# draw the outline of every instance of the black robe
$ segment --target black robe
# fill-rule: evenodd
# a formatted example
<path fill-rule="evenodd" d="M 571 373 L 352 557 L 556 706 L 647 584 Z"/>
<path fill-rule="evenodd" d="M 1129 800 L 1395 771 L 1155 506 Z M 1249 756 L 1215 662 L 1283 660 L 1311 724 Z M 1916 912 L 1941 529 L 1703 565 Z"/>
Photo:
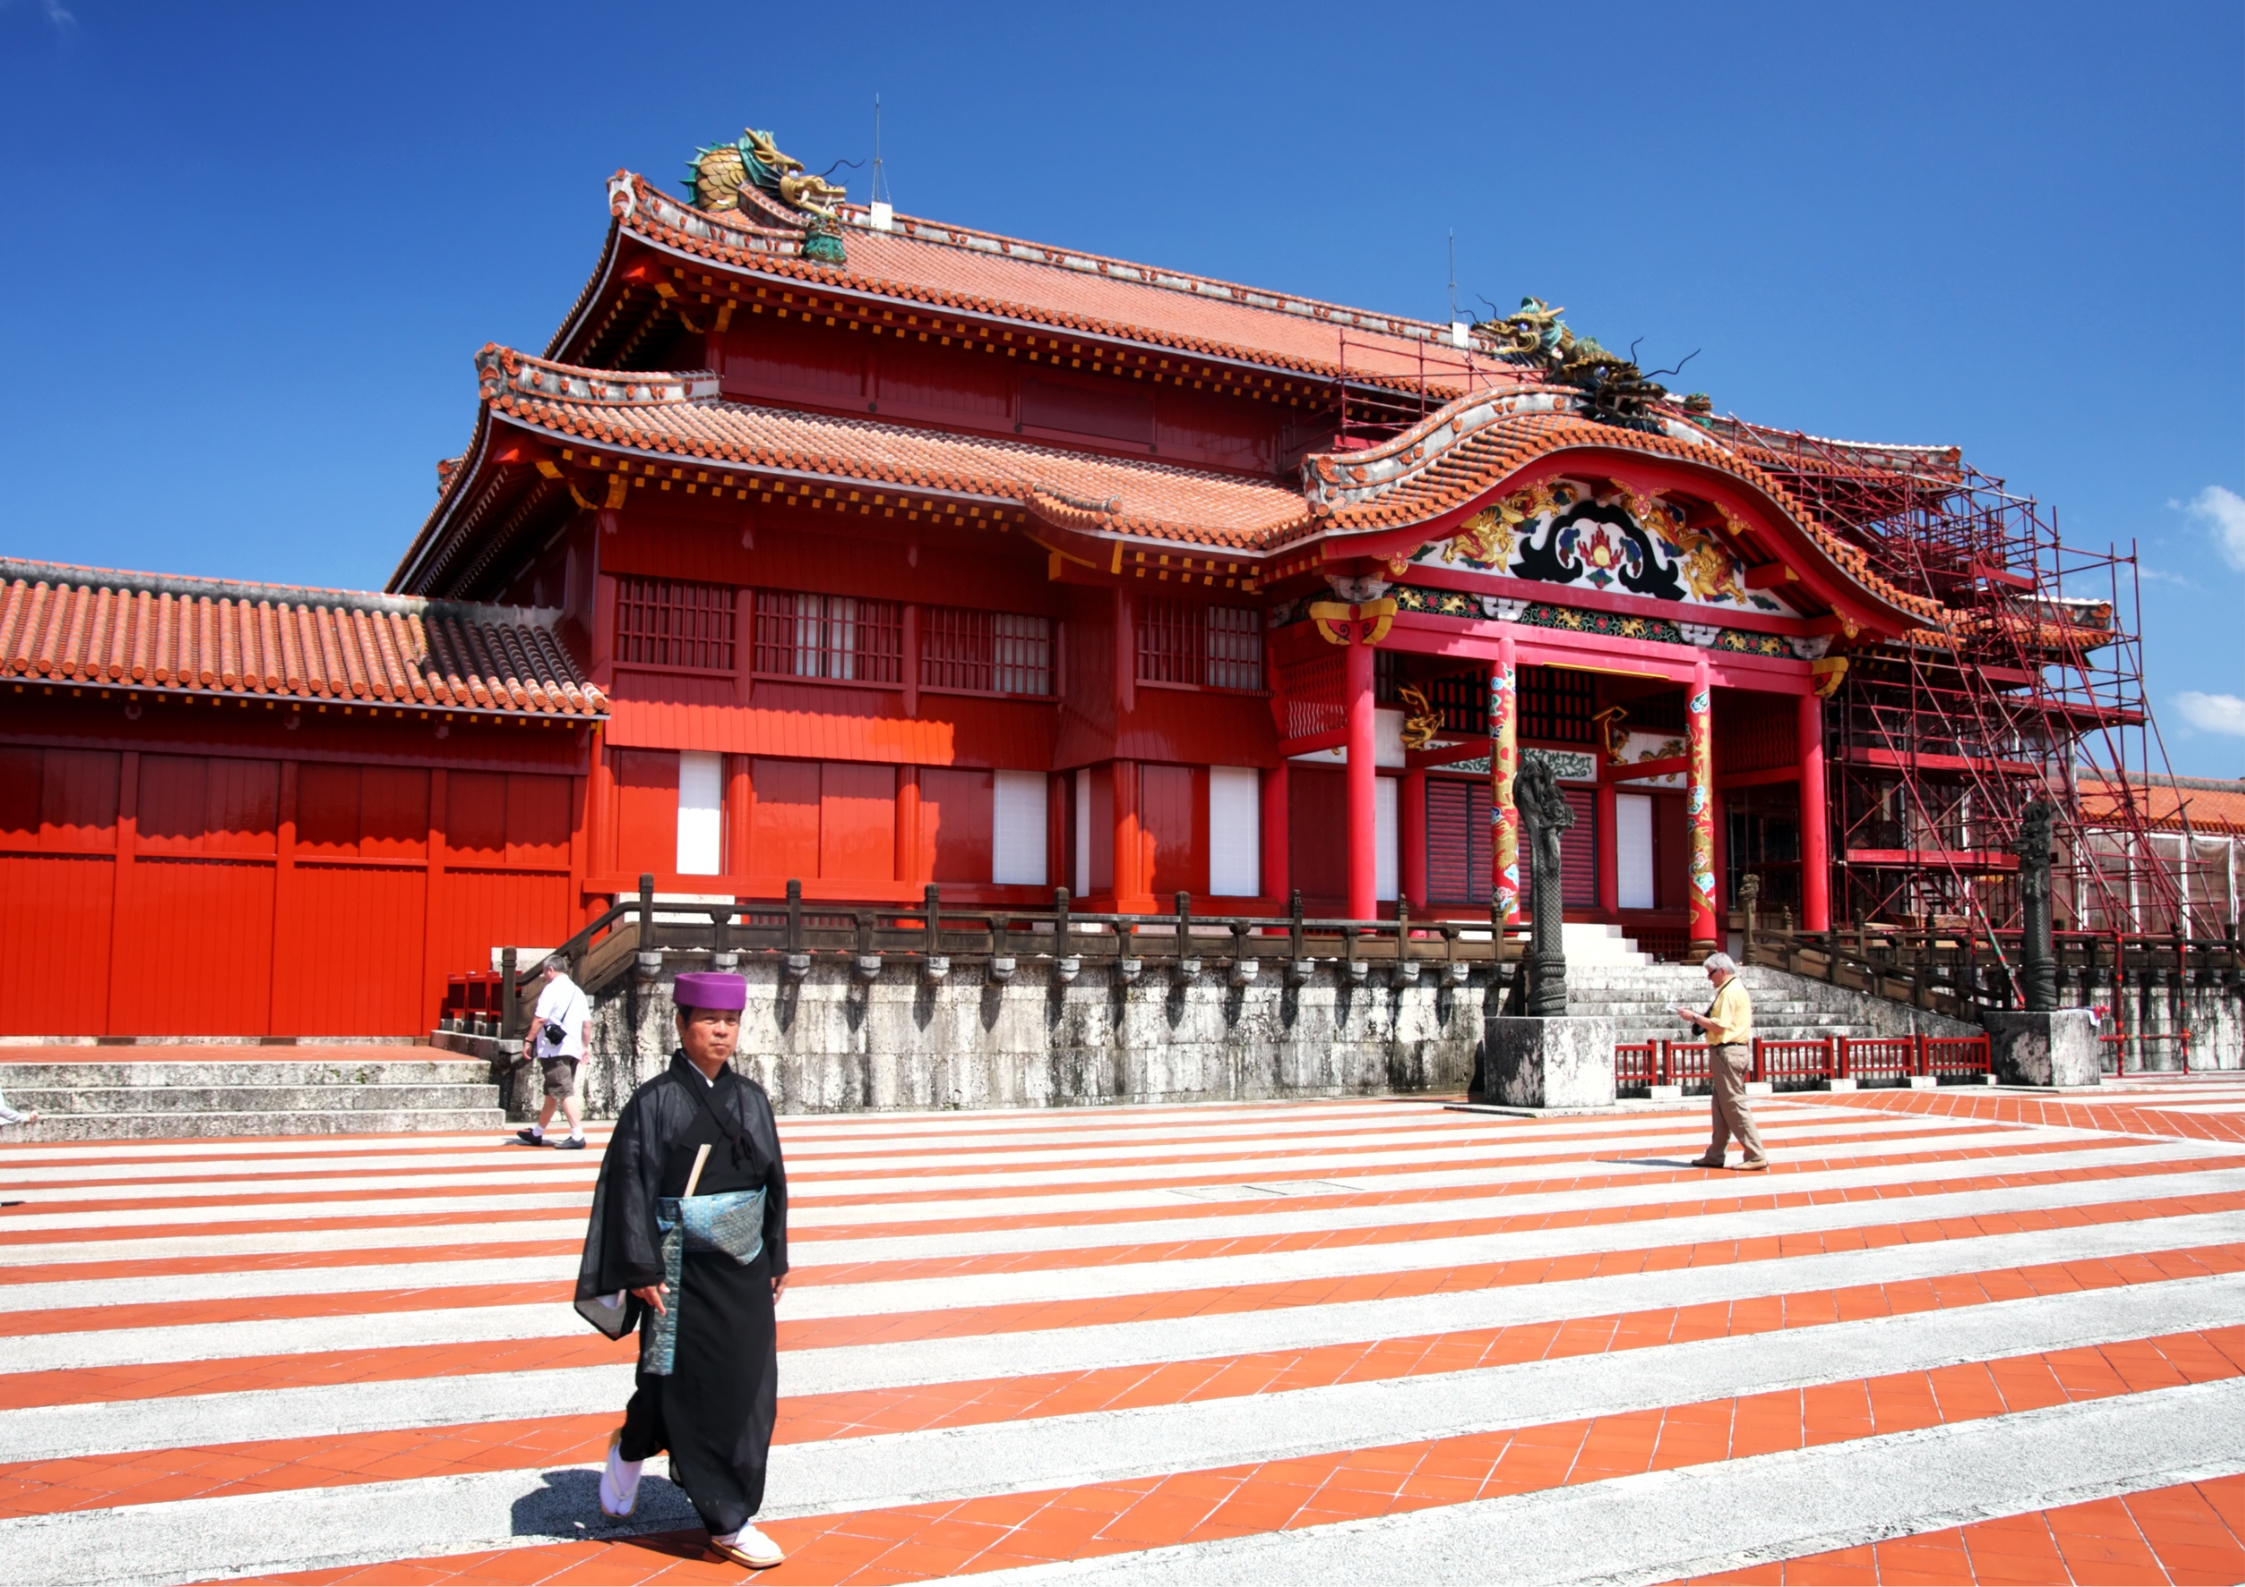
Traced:
<path fill-rule="evenodd" d="M 722 1252 L 688 1252 L 682 1260 L 681 1295 L 665 1297 L 679 1317 L 672 1373 L 666 1376 L 641 1375 L 627 1410 L 621 1455 L 635 1461 L 668 1449 L 671 1473 L 713 1535 L 733 1533 L 761 1508 L 769 1447 L 776 1416 L 777 1358 L 771 1279 L 787 1273 L 785 1176 L 772 1108 L 760 1085 L 726 1069 L 706 1093 L 725 1129 L 699 1099 L 708 1084 L 680 1051 L 665 1074 L 638 1086 L 618 1118 L 599 1173 L 576 1292 L 579 1309 L 613 1337 L 636 1327 L 643 1307 L 632 1297 L 620 1314 L 597 1307 L 599 1297 L 664 1282 L 661 1240 L 654 1216 L 657 1198 L 682 1195 L 699 1145 L 711 1146 L 696 1194 L 764 1188 L 763 1251 L 746 1267 Z"/>

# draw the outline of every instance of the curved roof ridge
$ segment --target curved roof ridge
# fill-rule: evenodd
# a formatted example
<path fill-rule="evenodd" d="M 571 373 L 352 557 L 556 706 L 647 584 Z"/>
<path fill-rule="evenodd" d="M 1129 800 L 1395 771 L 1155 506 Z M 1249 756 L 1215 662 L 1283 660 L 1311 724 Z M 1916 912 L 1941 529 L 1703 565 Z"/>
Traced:
<path fill-rule="evenodd" d="M 859 262 L 834 264 L 803 255 L 800 233 L 767 233 L 694 208 L 635 173 L 621 172 L 609 182 L 610 206 L 615 225 L 650 243 L 763 271 L 817 280 L 830 288 L 940 305 L 975 314 L 1069 327 L 1083 334 L 1113 337 L 1251 364 L 1389 386 L 1403 379 L 1451 392 L 1468 372 L 1464 359 L 1482 360 L 1488 374 L 1511 373 L 1519 368 L 1482 337 L 1456 348 L 1448 326 L 1309 298 L 908 217 L 881 231 L 860 212 L 849 213 L 850 241 L 858 249 L 927 247 L 1066 277 L 1082 277 L 1114 289 L 1160 292 L 1212 312 L 1256 315 L 1272 328 L 1331 330 L 1336 338 L 1330 354 L 1246 342 L 1162 323 L 1152 315 L 1139 319 L 1005 297 L 954 283 L 924 281 Z M 1344 367 L 1339 337 L 1350 330 L 1367 339 L 1355 345 L 1368 357 L 1362 367 Z M 1429 353 L 1454 362 L 1455 369 L 1425 367 Z M 564 326 L 575 324 L 585 304 L 582 298 Z"/>
<path fill-rule="evenodd" d="M 1728 475 L 1767 498 L 1846 577 L 1878 601 L 1921 622 L 1946 628 L 1949 614 L 1937 601 L 1900 589 L 1874 571 L 1862 550 L 1838 536 L 1776 479 L 1752 461 L 1704 440 L 1689 440 L 1601 423 L 1551 405 L 1529 408 L 1507 395 L 1457 401 L 1429 420 L 1427 440 L 1359 464 L 1351 455 L 1317 454 L 1305 460 L 1305 493 L 1319 525 L 1341 530 L 1378 529 L 1431 519 L 1482 495 L 1540 456 L 1577 447 L 1622 450 L 1693 463 Z"/>

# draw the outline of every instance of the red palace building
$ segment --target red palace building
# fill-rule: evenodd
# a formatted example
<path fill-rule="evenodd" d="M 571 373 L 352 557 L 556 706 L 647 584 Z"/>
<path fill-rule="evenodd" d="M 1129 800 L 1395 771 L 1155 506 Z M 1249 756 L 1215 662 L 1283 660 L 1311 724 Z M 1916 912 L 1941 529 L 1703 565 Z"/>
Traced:
<path fill-rule="evenodd" d="M 35 1034 L 406 1034 L 431 1027 L 448 974 L 488 969 L 494 943 L 556 943 L 649 872 L 666 895 L 908 904 L 932 881 L 962 907 L 1046 906 L 1063 885 L 1085 910 L 1279 915 L 1297 890 L 1313 915 L 1515 916 L 1522 896 L 1509 780 L 1524 755 L 1547 755 L 1572 804 L 1565 906 L 1673 958 L 1720 941 L 1726 897 L 1746 873 L 1810 930 L 1847 915 L 1979 908 L 2001 924 L 2011 827 L 2026 794 L 2061 785 L 2091 739 L 2141 726 L 2141 687 L 2114 602 L 2058 597 L 2082 580 L 2035 516 L 1944 448 L 1859 447 L 1753 426 L 1669 393 L 1538 303 L 1488 323 L 1427 324 L 851 205 L 754 134 L 701 153 L 685 199 L 627 173 L 609 182 L 610 230 L 589 282 L 544 351 L 482 350 L 478 423 L 382 594 L 0 563 L 0 1028 Z"/>

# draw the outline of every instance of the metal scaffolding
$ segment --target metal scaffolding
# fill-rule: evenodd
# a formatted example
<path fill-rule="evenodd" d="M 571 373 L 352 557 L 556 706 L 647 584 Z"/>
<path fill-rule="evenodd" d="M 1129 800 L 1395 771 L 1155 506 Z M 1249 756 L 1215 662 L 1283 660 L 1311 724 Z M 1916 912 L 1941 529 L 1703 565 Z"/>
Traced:
<path fill-rule="evenodd" d="M 2088 551 L 2063 542 L 2054 516 L 1964 463 L 1955 448 L 1860 447 L 1729 419 L 1717 422 L 1718 435 L 1777 478 L 1828 528 L 1861 549 L 1883 579 L 1946 607 L 1946 623 L 1858 653 L 1826 715 L 1840 786 L 1831 814 L 1837 903 L 1858 919 L 1945 917 L 1992 928 L 2016 923 L 2018 818 L 2031 799 L 2047 798 L 2058 812 L 2061 898 L 2070 900 L 2073 929 L 2166 931 L 2182 918 L 2189 866 L 2161 861 L 2144 795 L 2148 773 L 2168 771 L 2144 693 L 2136 548 Z"/>

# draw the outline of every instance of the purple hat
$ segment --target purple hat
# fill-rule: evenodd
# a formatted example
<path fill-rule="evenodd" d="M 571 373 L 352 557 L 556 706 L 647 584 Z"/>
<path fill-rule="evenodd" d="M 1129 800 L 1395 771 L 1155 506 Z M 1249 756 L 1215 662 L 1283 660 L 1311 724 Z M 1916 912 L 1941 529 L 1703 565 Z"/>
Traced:
<path fill-rule="evenodd" d="M 679 973 L 675 978 L 674 1003 L 679 1008 L 737 1011 L 746 1009 L 746 979 L 738 974 L 702 972 Z"/>

